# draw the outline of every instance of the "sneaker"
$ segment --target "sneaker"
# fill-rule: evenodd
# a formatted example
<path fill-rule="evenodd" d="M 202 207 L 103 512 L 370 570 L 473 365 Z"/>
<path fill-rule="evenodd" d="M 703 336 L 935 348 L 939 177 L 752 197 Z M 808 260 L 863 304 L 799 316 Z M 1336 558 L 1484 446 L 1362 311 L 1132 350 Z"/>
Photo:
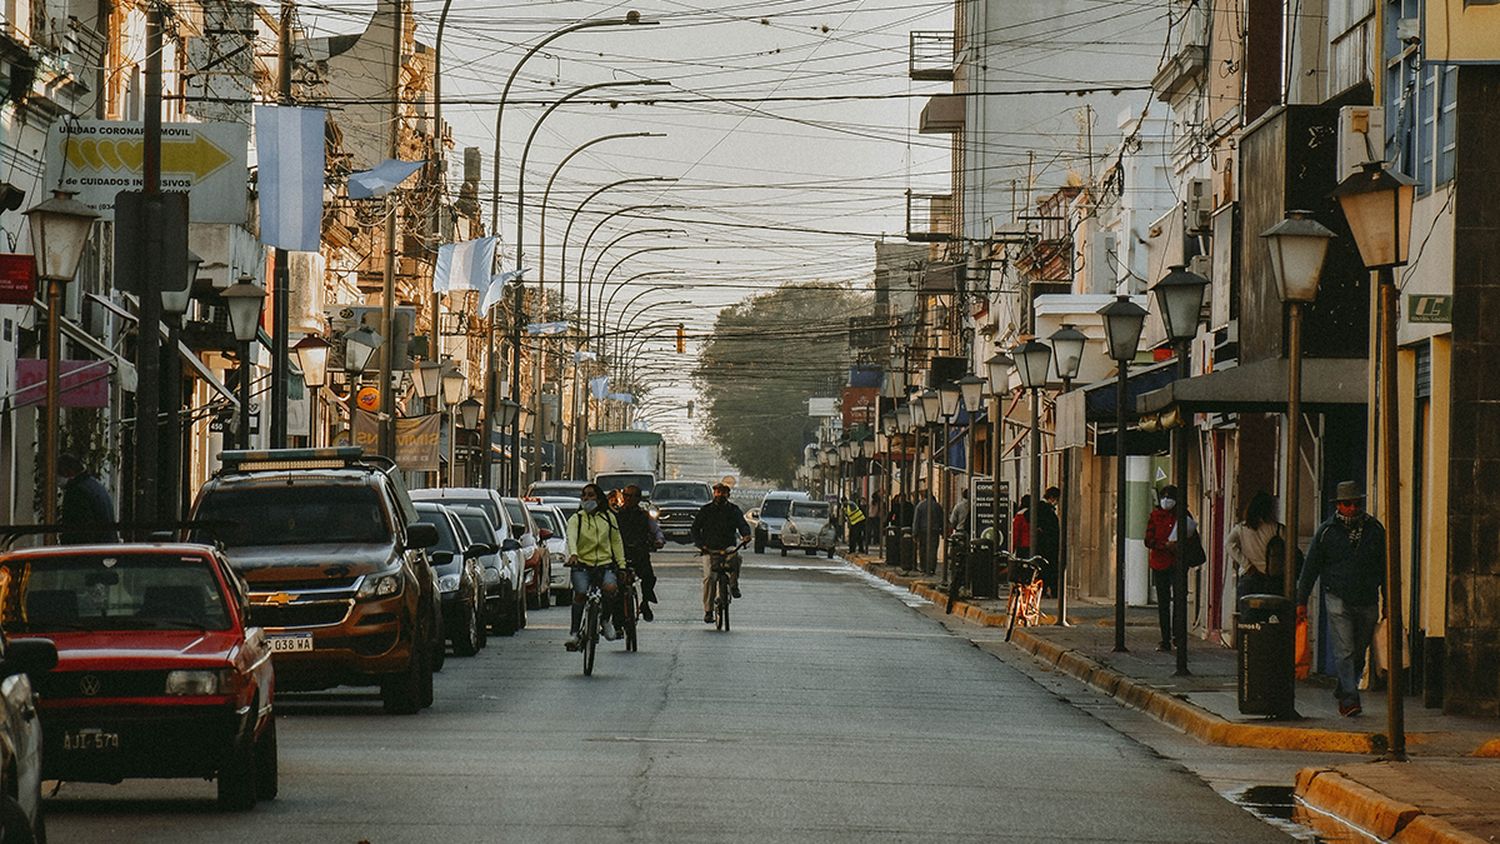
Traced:
<path fill-rule="evenodd" d="M 647 602 L 640 605 L 640 616 L 644 621 L 649 622 L 653 621 L 654 617 L 654 614 Z"/>
<path fill-rule="evenodd" d="M 1170 642 L 1163 641 L 1156 646 L 1156 651 L 1160 652 L 1169 653 L 1172 651 L 1172 646 Z"/>
<path fill-rule="evenodd" d="M 715 614 L 711 611 L 709 611 L 704 613 L 704 622 L 710 624 L 715 623 Z"/>
<path fill-rule="evenodd" d="M 614 641 L 622 637 L 622 632 L 620 628 L 611 624 L 602 624 L 600 634 L 608 641 Z"/>
<path fill-rule="evenodd" d="M 734 585 L 735 586 L 731 586 L 731 593 L 732 597 L 737 599 L 742 597 L 741 592 L 738 586 Z"/>
<path fill-rule="evenodd" d="M 1340 703 L 1338 709 L 1341 716 L 1348 717 L 1353 717 L 1362 714 L 1362 706 L 1357 702 L 1349 701 Z"/>
<path fill-rule="evenodd" d="M 581 646 L 581 633 L 573 633 L 565 643 L 565 649 L 570 652 L 577 652 Z"/>

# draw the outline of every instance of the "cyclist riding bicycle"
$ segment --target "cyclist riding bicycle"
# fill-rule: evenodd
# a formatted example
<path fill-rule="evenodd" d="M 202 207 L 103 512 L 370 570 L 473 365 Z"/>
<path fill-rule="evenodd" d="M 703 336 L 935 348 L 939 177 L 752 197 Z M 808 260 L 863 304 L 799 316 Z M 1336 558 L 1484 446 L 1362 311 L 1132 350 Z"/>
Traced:
<path fill-rule="evenodd" d="M 734 548 L 743 539 L 751 537 L 751 530 L 740 508 L 729 500 L 730 487 L 721 482 L 714 485 L 712 501 L 700 508 L 689 533 L 693 542 L 703 554 L 703 603 L 705 623 L 715 623 L 712 604 L 712 552 Z M 737 552 L 731 554 L 727 561 L 731 570 L 731 596 L 740 598 L 739 579 L 741 557 Z"/>
<path fill-rule="evenodd" d="M 641 489 L 632 483 L 621 490 L 621 504 L 615 514 L 624 546 L 626 563 L 635 573 L 641 585 L 640 613 L 643 620 L 650 622 L 654 616 L 649 604 L 658 601 L 654 588 L 657 581 L 650 557 L 652 551 L 664 547 L 665 538 L 655 519 L 640 506 Z"/>
<path fill-rule="evenodd" d="M 567 528 L 568 564 L 571 568 L 573 598 L 570 627 L 571 637 L 564 646 L 570 651 L 577 651 L 581 641 L 580 628 L 588 591 L 597 585 L 603 592 L 603 615 L 600 626 L 604 637 L 612 641 L 620 635 L 612 620 L 619 591 L 615 569 L 625 561 L 625 552 L 618 524 L 606 505 L 602 489 L 591 483 L 584 486 L 580 494 L 581 508 L 569 518 Z"/>

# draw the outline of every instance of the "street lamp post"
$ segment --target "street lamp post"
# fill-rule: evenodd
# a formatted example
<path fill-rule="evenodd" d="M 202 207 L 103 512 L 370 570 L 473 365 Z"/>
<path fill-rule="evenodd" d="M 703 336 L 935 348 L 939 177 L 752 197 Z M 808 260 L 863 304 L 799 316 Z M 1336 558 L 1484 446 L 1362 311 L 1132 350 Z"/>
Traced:
<path fill-rule="evenodd" d="M 1179 368 L 1178 379 L 1185 382 L 1190 376 L 1189 354 L 1190 344 L 1197 332 L 1204 293 L 1209 283 L 1207 279 L 1178 264 L 1153 289 L 1168 336 L 1173 342 Z M 1176 534 L 1178 548 L 1174 565 L 1173 612 L 1173 635 L 1176 654 L 1176 676 L 1190 675 L 1187 657 L 1187 593 L 1188 579 L 1183 550 L 1188 539 L 1188 468 L 1189 434 L 1186 414 L 1180 413 L 1179 425 L 1174 432 L 1173 462 L 1178 493 Z"/>
<path fill-rule="evenodd" d="M 938 434 L 941 412 L 941 396 L 935 388 L 929 388 L 921 394 L 919 399 L 928 447 L 927 492 L 935 504 L 939 501 L 936 491 L 938 452 L 936 438 Z M 939 537 L 934 537 L 934 519 L 928 517 L 924 532 L 922 554 L 932 553 L 934 559 L 922 562 L 924 574 L 936 574 L 936 549 Z M 928 571 L 926 567 L 930 563 L 933 571 Z"/>
<path fill-rule="evenodd" d="M 1389 653 L 1388 704 L 1389 759 L 1405 760 L 1405 746 L 1402 647 L 1403 624 L 1399 562 L 1400 542 L 1398 468 L 1399 455 L 1396 370 L 1396 295 L 1394 268 L 1409 261 L 1410 232 L 1415 186 L 1410 180 L 1387 170 L 1381 162 L 1369 162 L 1339 185 L 1333 194 L 1340 204 L 1366 268 L 1378 271 L 1379 304 L 1379 401 L 1381 460 L 1381 517 L 1385 520 L 1386 603 Z"/>
<path fill-rule="evenodd" d="M 319 391 L 326 383 L 328 358 L 331 346 L 326 340 L 315 334 L 308 334 L 291 348 L 297 356 L 305 385 L 309 388 L 309 415 L 309 445 L 315 447 L 319 445 L 318 439 L 320 410 L 318 398 Z"/>
<path fill-rule="evenodd" d="M 162 388 L 165 401 L 163 442 L 167 445 L 162 454 L 164 468 L 158 513 L 165 513 L 168 521 L 176 521 L 189 502 L 185 501 L 188 485 L 183 475 L 185 444 L 182 416 L 184 386 L 179 348 L 181 340 L 182 318 L 190 303 L 193 285 L 203 259 L 188 249 L 186 284 L 180 289 L 168 289 L 170 285 L 164 285 L 161 291 L 162 314 L 168 328 L 168 341 L 162 352 Z"/>
<path fill-rule="evenodd" d="M 250 360 L 250 347 L 256 338 L 267 293 L 265 288 L 248 275 L 242 275 L 238 283 L 224 290 L 220 295 L 226 300 L 232 332 L 240 345 L 240 408 L 238 445 L 242 449 L 250 448 L 251 367 Z"/>
<path fill-rule="evenodd" d="M 58 418 L 60 410 L 60 367 L 61 351 L 60 328 L 62 316 L 64 288 L 75 276 L 94 221 L 99 216 L 91 208 L 73 199 L 74 192 L 56 191 L 54 195 L 26 212 L 29 224 L 38 277 L 48 285 L 48 306 L 47 361 L 45 394 L 43 519 L 46 524 L 56 523 L 58 500 L 57 476 L 58 452 Z"/>
<path fill-rule="evenodd" d="M 1067 626 L 1067 573 L 1069 558 L 1068 528 L 1069 524 L 1070 470 L 1067 452 L 1059 446 L 1059 527 L 1057 573 L 1058 626 Z M 1065 324 L 1048 338 L 1053 351 L 1053 365 L 1062 383 L 1062 393 L 1070 392 L 1072 381 L 1078 376 L 1088 337 L 1071 325 Z"/>
<path fill-rule="evenodd" d="M 949 474 L 951 467 L 951 427 L 959 408 L 962 392 L 958 384 L 951 380 L 943 383 L 938 387 L 939 407 L 942 418 L 941 441 L 941 452 L 943 456 L 942 479 L 943 512 L 950 518 L 953 507 L 952 494 L 952 483 Z M 950 572 L 949 558 L 952 550 L 945 548 L 942 564 L 941 582 L 945 585 L 948 583 Z"/>
<path fill-rule="evenodd" d="M 1030 540 L 1030 551 L 1033 556 L 1037 555 L 1040 531 L 1036 515 L 1040 508 L 1041 494 L 1041 477 L 1040 392 L 1046 386 L 1048 370 L 1052 353 L 1051 347 L 1031 338 L 1013 348 L 1010 355 L 1014 361 L 1023 388 L 1028 389 L 1031 393 L 1030 463 L 1029 468 L 1030 507 L 1027 518 Z"/>
<path fill-rule="evenodd" d="M 1005 523 L 1005 514 L 999 506 L 1000 477 L 1004 446 L 1004 397 L 1008 392 L 1010 371 L 1014 368 L 1014 362 L 1005 352 L 997 352 L 985 361 L 985 376 L 989 393 L 991 397 L 989 417 L 991 429 L 991 470 L 994 517 L 996 521 L 997 540 L 995 550 L 1001 550 L 1000 537 L 1009 535 L 1009 525 Z"/>
<path fill-rule="evenodd" d="M 362 326 L 356 330 L 345 334 L 345 371 L 348 384 L 347 404 L 349 419 L 349 444 L 356 444 L 355 430 L 358 410 L 357 399 L 360 379 L 370 359 L 384 340 L 380 335 L 366 327 Z"/>
<path fill-rule="evenodd" d="M 1119 294 L 1116 300 L 1098 311 L 1103 320 L 1109 356 L 1116 362 L 1116 470 L 1115 589 L 1114 652 L 1127 652 L 1125 637 L 1126 603 L 1125 553 L 1127 522 L 1127 483 L 1126 408 L 1128 365 L 1135 358 L 1147 311 L 1132 301 L 1129 295 Z"/>

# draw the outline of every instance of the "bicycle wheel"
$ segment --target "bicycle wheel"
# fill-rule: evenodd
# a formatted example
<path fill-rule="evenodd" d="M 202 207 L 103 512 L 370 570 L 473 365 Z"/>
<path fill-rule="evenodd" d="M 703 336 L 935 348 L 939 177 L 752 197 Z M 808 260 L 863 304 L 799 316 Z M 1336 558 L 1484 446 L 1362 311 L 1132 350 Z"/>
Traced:
<path fill-rule="evenodd" d="M 1018 584 L 1012 583 L 1007 607 L 1008 623 L 1005 641 L 1009 642 L 1011 639 L 1021 612 L 1021 603 L 1018 588 Z"/>
<path fill-rule="evenodd" d="M 583 640 L 584 676 L 591 676 L 593 669 L 599 633 L 599 607 L 597 599 L 591 599 L 586 608 L 583 631 Z"/>
<path fill-rule="evenodd" d="M 716 630 L 725 631 L 728 627 L 728 606 L 729 596 L 727 586 L 727 574 L 720 572 L 715 579 L 715 600 L 714 598 Z"/>
<path fill-rule="evenodd" d="M 625 588 L 622 603 L 623 627 L 625 634 L 625 648 L 627 652 L 637 652 L 638 606 L 635 586 L 631 585 Z"/>

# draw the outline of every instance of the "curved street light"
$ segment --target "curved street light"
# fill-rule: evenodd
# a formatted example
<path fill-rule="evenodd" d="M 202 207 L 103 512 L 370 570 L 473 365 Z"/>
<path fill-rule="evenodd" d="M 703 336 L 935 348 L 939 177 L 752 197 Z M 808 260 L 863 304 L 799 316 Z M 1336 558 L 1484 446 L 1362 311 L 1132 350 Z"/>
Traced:
<path fill-rule="evenodd" d="M 577 262 L 575 294 L 581 314 L 585 315 L 584 324 L 592 323 L 591 302 L 584 297 L 583 276 L 583 266 L 588 249 L 599 230 L 613 219 L 632 212 L 639 212 L 663 210 L 680 207 L 661 203 L 647 203 L 621 207 L 603 216 L 590 231 L 577 255 Z M 614 244 L 613 242 L 602 249 L 601 254 Z M 645 219 L 643 214 L 636 219 Z M 595 269 L 599 262 L 596 256 Z M 663 229 L 654 229 L 651 231 L 663 231 Z"/>
<path fill-rule="evenodd" d="M 556 165 L 544 191 L 540 210 L 539 229 L 543 234 L 539 241 L 538 278 L 544 282 L 546 277 L 546 222 L 547 212 L 550 205 L 550 195 L 555 182 L 565 167 L 573 158 L 592 147 L 607 141 L 621 139 L 666 137 L 665 133 L 647 132 L 617 133 L 597 137 L 573 149 Z M 559 275 L 559 302 L 564 295 L 565 275 L 565 261 Z"/>
<path fill-rule="evenodd" d="M 687 246 L 675 245 L 677 246 L 658 246 L 641 248 L 627 254 L 612 265 L 599 285 L 597 298 L 595 294 L 594 280 L 592 271 L 585 292 L 590 304 L 588 311 L 590 322 L 598 327 L 601 334 L 604 328 L 602 309 L 595 309 L 592 303 L 597 299 L 602 301 L 604 288 L 608 285 L 610 277 L 621 266 L 632 258 L 642 254 L 666 251 L 676 251 L 688 248 Z M 599 318 L 597 322 L 593 322 L 593 313 L 599 313 Z"/>
<path fill-rule="evenodd" d="M 652 183 L 675 183 L 677 179 L 670 177 L 654 176 L 656 177 L 636 177 L 621 179 L 606 184 L 595 190 L 580 202 L 571 216 L 560 245 L 560 261 L 562 268 L 560 278 L 565 285 L 566 273 L 566 250 L 573 226 L 586 207 L 597 197 L 610 190 L 628 185 Z M 574 296 L 581 304 L 582 298 L 582 274 L 579 270 Z M 582 258 L 581 252 L 578 260 L 581 266 Z"/>

